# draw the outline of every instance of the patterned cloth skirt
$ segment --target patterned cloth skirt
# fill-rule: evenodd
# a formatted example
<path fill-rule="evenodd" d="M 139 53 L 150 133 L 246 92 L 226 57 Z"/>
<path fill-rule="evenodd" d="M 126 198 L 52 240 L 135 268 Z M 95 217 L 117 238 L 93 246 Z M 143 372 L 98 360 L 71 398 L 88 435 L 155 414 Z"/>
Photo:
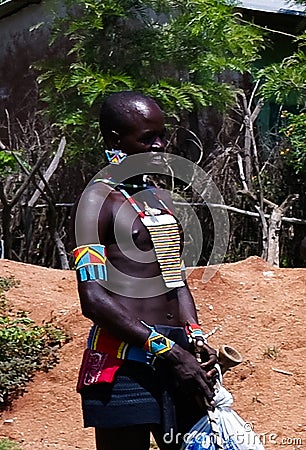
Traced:
<path fill-rule="evenodd" d="M 114 383 L 102 383 L 83 388 L 81 391 L 84 427 L 110 428 L 121 427 L 132 425 L 150 423 L 160 424 L 161 420 L 161 414 L 160 409 L 162 394 L 160 383 L 153 367 L 144 364 L 131 361 L 126 361 L 120 368 L 116 374 Z"/>
<path fill-rule="evenodd" d="M 84 427 L 109 428 L 115 428 L 141 424 L 161 424 L 165 432 L 178 429 L 182 432 L 187 432 L 205 413 L 198 405 L 193 396 L 183 390 L 176 382 L 173 373 L 165 361 L 158 359 L 153 366 L 144 363 L 126 360 L 116 373 L 114 383 L 100 383 L 82 388 L 81 392 Z M 183 328 L 158 326 L 158 332 L 165 334 L 187 350 L 189 345 Z"/>

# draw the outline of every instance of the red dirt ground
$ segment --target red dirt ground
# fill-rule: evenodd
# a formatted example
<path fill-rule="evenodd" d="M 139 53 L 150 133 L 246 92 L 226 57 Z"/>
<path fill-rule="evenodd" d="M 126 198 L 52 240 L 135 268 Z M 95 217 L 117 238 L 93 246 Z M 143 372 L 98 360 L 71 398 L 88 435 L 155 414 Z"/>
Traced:
<path fill-rule="evenodd" d="M 210 345 L 217 347 L 222 344 L 234 346 L 244 355 L 244 362 L 224 375 L 224 385 L 232 392 L 235 401 L 233 409 L 259 433 L 267 450 L 289 449 L 294 450 L 306 448 L 306 393 L 305 367 L 306 345 L 305 325 L 306 269 L 273 269 L 258 257 L 252 257 L 242 262 L 222 265 L 212 279 L 207 283 L 202 282 L 203 268 L 194 269 L 189 278 L 189 285 L 195 298 L 203 328 L 210 330 L 216 327 L 221 327 L 209 340 Z M 72 340 L 60 350 L 60 363 L 48 373 L 38 373 L 30 384 L 25 395 L 15 402 L 12 409 L 3 413 L 0 420 L 0 437 L 6 437 L 17 441 L 22 449 L 40 450 L 46 448 L 54 448 L 62 450 L 91 450 L 95 449 L 92 429 L 82 429 L 80 399 L 75 390 L 78 370 L 90 322 L 81 316 L 73 271 L 61 271 L 4 260 L 0 260 L 0 276 L 14 276 L 21 284 L 6 293 L 15 309 L 28 311 L 33 319 L 39 323 L 52 319 L 70 334 Z"/>

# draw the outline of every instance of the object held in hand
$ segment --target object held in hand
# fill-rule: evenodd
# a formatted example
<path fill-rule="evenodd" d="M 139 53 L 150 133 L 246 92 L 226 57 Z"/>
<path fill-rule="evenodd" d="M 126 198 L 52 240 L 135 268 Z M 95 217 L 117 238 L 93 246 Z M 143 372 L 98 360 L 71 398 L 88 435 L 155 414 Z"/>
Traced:
<path fill-rule="evenodd" d="M 203 332 L 198 324 L 192 324 L 188 322 L 186 322 L 186 324 L 185 329 L 190 342 L 191 343 L 198 342 L 202 344 L 196 344 L 202 346 L 203 346 L 203 344 L 207 342 L 207 341 Z"/>
<path fill-rule="evenodd" d="M 232 394 L 219 383 L 217 387 L 214 399 L 215 401 L 215 408 L 213 412 L 208 411 L 208 414 L 203 416 L 186 434 L 186 438 L 180 450 L 218 450 L 222 449 L 247 450 L 265 450 L 260 440 L 260 436 L 255 434 L 250 423 L 245 422 L 232 408 L 233 400 Z"/>
<path fill-rule="evenodd" d="M 242 363 L 243 359 L 242 355 L 234 348 L 230 346 L 226 345 L 221 345 L 218 351 L 218 358 L 221 369 L 221 373 L 223 374 L 228 370 L 233 367 L 241 363 Z"/>
<path fill-rule="evenodd" d="M 200 363 L 203 362 L 201 357 L 201 353 L 203 350 L 204 344 L 208 343 L 203 332 L 198 324 L 192 324 L 188 322 L 186 322 L 186 324 L 185 329 L 190 343 L 193 347 L 193 349 L 195 353 L 196 358 Z"/>

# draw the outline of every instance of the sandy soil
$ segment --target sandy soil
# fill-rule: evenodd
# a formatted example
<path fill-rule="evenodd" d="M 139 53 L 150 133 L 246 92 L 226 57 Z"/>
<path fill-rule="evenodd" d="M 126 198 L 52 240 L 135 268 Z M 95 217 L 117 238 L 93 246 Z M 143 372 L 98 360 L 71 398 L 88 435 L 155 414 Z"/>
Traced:
<path fill-rule="evenodd" d="M 224 384 L 233 394 L 235 402 L 233 408 L 260 434 L 266 450 L 279 449 L 296 450 L 306 448 L 306 391 L 305 370 L 306 342 L 305 327 L 306 269 L 273 269 L 258 257 L 252 257 L 242 262 L 222 265 L 211 280 L 206 283 L 202 282 L 204 267 L 193 270 L 189 278 L 189 284 L 195 299 L 203 328 L 208 331 L 218 327 L 214 335 L 209 339 L 209 343 L 217 348 L 222 344 L 234 346 L 244 355 L 244 362 L 227 373 L 224 378 Z M 81 314 L 76 289 L 74 272 L 49 269 L 0 259 L 0 276 L 14 276 L 21 283 L 6 294 L 16 309 L 28 311 L 33 319 L 39 323 L 52 319 L 69 333 L 71 340 L 60 350 L 60 363 L 48 373 L 38 373 L 29 385 L 26 394 L 14 403 L 12 409 L 3 413 L 0 420 L 0 437 L 6 437 L 16 440 L 22 449 L 40 450 L 45 448 L 94 450 L 93 430 L 82 428 L 80 399 L 75 390 L 79 366 L 90 323 Z"/>

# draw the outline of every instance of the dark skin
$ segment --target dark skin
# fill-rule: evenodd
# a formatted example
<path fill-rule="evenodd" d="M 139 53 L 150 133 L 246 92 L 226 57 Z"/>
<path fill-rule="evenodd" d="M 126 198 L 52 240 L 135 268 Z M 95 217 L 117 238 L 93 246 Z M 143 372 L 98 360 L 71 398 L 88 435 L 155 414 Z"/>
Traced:
<path fill-rule="evenodd" d="M 152 242 L 146 229 L 134 210 L 121 193 L 102 183 L 95 183 L 85 190 L 78 204 L 77 221 L 77 246 L 98 242 L 107 246 L 108 282 L 91 281 L 79 283 L 78 289 L 83 314 L 101 327 L 110 330 L 115 337 L 134 345 L 143 347 L 151 332 L 141 321 L 151 325 L 157 324 L 184 327 L 187 321 L 191 323 L 198 323 L 194 301 L 187 285 L 172 290 L 164 288 L 158 261 L 148 259 L 152 253 Z M 118 149 L 130 155 L 151 152 L 153 164 L 159 162 L 158 152 L 163 152 L 165 148 L 165 133 L 163 113 L 155 102 L 148 98 L 139 103 L 139 99 L 130 109 L 129 116 L 125 118 L 129 124 L 128 131 L 110 130 L 103 136 L 109 148 Z M 205 344 L 203 350 L 207 362 L 200 365 L 192 354 L 175 344 L 164 357 L 170 362 L 175 373 L 183 385 L 197 392 L 210 403 L 213 397 L 213 379 L 215 375 L 216 352 Z M 148 450 L 150 427 L 161 449 L 174 449 L 178 447 L 164 444 L 158 426 L 141 425 L 124 429 L 96 430 L 96 444 L 98 450 L 120 450 L 124 442 L 124 449 Z M 142 190 L 140 198 L 136 196 L 138 204 L 143 211 L 145 200 L 152 207 L 161 209 L 160 203 L 148 192 Z M 171 209 L 171 200 L 165 192 L 158 193 Z M 142 176 L 130 179 L 126 182 L 142 183 Z M 154 283 L 148 282 L 154 277 Z M 120 172 L 120 167 L 116 168 Z"/>

